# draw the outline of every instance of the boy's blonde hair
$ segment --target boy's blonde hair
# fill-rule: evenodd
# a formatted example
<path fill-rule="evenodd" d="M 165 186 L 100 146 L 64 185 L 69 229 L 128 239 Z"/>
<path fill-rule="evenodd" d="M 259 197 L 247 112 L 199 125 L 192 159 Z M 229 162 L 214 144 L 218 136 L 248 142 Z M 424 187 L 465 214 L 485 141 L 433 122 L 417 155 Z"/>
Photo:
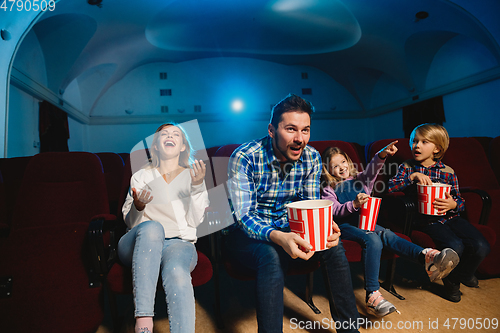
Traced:
<path fill-rule="evenodd" d="M 349 175 L 352 177 L 357 177 L 358 171 L 354 165 L 354 164 L 348 155 L 338 147 L 329 147 L 323 152 L 322 157 L 323 164 L 322 167 L 321 184 L 321 188 L 324 188 L 328 186 L 335 188 L 342 180 L 342 178 L 331 175 L 329 171 L 330 162 L 332 157 L 338 154 L 342 155 L 346 160 L 348 164 L 349 168 Z"/>
<path fill-rule="evenodd" d="M 411 149 L 412 147 L 413 141 L 416 134 L 418 134 L 427 140 L 435 145 L 439 150 L 439 152 L 434 154 L 434 160 L 436 161 L 442 159 L 449 146 L 449 135 L 446 129 L 442 125 L 430 123 L 426 123 L 418 126 L 411 132 L 409 143 Z"/>

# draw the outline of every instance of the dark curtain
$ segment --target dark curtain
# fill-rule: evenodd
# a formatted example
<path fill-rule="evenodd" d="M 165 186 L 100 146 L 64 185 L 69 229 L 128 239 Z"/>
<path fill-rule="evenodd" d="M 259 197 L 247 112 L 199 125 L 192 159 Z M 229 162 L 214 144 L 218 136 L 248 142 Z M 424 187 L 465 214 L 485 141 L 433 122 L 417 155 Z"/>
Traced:
<path fill-rule="evenodd" d="M 47 101 L 44 101 L 39 104 L 39 123 L 40 145 L 40 152 L 60 152 L 69 151 L 68 144 L 69 134 L 69 130 L 67 113 Z"/>
<path fill-rule="evenodd" d="M 413 129 L 419 125 L 425 123 L 434 123 L 442 125 L 445 120 L 445 116 L 442 98 L 442 96 L 437 97 L 433 98 L 427 100 L 403 107 L 403 126 L 405 137 L 409 137 Z"/>

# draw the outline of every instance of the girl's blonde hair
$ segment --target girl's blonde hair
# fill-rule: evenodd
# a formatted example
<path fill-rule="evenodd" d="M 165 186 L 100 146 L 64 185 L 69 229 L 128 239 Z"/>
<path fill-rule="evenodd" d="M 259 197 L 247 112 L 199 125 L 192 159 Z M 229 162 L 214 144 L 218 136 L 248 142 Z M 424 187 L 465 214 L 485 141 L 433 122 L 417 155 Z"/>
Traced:
<path fill-rule="evenodd" d="M 409 143 L 411 149 L 412 147 L 414 138 L 417 133 L 428 141 L 434 144 L 439 150 L 439 152 L 434 154 L 434 160 L 436 161 L 442 159 L 449 146 L 449 136 L 447 131 L 442 125 L 430 123 L 426 123 L 418 126 L 411 132 Z"/>
<path fill-rule="evenodd" d="M 180 152 L 179 161 L 179 165 L 186 168 L 190 167 L 192 148 L 186 133 L 183 128 L 179 125 L 172 123 L 167 123 L 158 127 L 153 137 L 152 145 L 150 150 L 151 158 L 151 162 L 149 166 L 151 168 L 155 168 L 159 166 L 160 159 L 156 149 L 154 149 L 154 145 L 156 145 L 160 137 L 159 132 L 163 129 L 167 127 L 174 126 L 180 129 L 182 140 L 185 146 L 185 150 Z"/>
<path fill-rule="evenodd" d="M 349 174 L 351 177 L 355 177 L 358 175 L 358 171 L 354 165 L 354 164 L 348 155 L 338 147 L 329 147 L 323 152 L 322 156 L 323 166 L 322 164 L 321 187 L 322 189 L 328 186 L 335 188 L 343 180 L 339 177 L 333 176 L 329 171 L 330 162 L 332 157 L 338 154 L 342 155 L 346 160 L 348 164 L 349 168 Z"/>

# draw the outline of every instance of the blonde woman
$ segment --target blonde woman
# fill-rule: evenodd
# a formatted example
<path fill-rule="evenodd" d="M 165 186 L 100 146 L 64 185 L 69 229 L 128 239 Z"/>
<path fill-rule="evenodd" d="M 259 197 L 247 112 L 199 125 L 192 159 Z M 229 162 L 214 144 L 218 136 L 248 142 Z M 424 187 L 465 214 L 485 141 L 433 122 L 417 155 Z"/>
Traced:
<path fill-rule="evenodd" d="M 172 124 L 163 124 L 155 132 L 150 152 L 152 157 L 150 164 L 133 174 L 130 183 L 130 189 L 122 209 L 128 232 L 119 240 L 118 253 L 121 261 L 132 268 L 136 326 L 135 333 L 151 333 L 153 329 L 154 303 L 158 278 L 161 273 L 168 309 L 170 332 L 195 332 L 195 299 L 190 274 L 197 264 L 197 254 L 194 244 L 196 240 L 196 227 L 203 221 L 205 209 L 208 205 L 208 196 L 204 180 L 206 167 L 202 161 L 196 160 L 190 165 L 191 146 L 182 127 Z"/>

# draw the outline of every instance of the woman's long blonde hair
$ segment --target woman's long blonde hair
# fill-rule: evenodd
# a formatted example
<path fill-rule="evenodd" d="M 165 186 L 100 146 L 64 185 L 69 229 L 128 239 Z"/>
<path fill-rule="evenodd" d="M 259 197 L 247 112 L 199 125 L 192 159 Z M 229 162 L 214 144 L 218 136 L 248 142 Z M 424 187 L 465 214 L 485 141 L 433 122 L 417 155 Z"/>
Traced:
<path fill-rule="evenodd" d="M 156 145 L 159 139 L 159 132 L 166 127 L 174 126 L 180 129 L 183 142 L 185 146 L 185 150 L 180 152 L 179 161 L 179 165 L 186 168 L 190 167 L 192 148 L 186 133 L 183 128 L 179 125 L 172 123 L 167 123 L 158 127 L 153 137 L 153 140 L 150 151 L 151 159 L 150 167 L 153 168 L 159 167 L 159 163 L 160 161 L 159 156 L 157 152 L 152 146 Z"/>
<path fill-rule="evenodd" d="M 342 155 L 348 163 L 349 167 L 349 175 L 352 177 L 357 177 L 358 171 L 354 165 L 352 161 L 348 155 L 338 147 L 329 147 L 323 152 L 322 156 L 323 166 L 322 164 L 321 187 L 322 189 L 328 186 L 335 188 L 338 184 L 342 182 L 342 178 L 334 176 L 329 172 L 330 162 L 332 157 L 338 154 Z"/>

